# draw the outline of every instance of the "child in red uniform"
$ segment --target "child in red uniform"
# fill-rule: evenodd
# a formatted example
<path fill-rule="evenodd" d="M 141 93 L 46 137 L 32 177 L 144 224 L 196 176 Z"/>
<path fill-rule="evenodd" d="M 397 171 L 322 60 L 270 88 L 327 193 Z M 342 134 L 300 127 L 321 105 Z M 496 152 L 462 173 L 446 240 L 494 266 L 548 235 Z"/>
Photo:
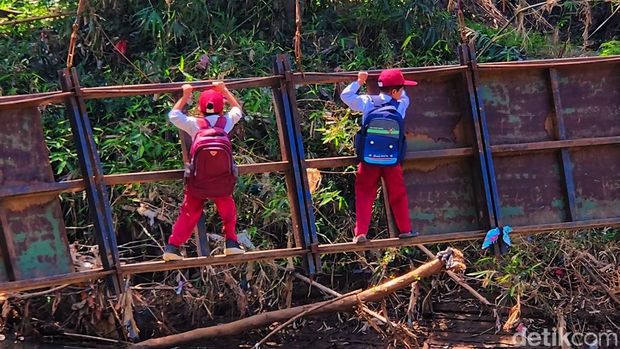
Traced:
<path fill-rule="evenodd" d="M 222 127 L 227 134 L 242 117 L 241 106 L 223 82 L 213 82 L 214 89 L 203 91 L 200 96 L 198 105 L 201 113 L 201 117 L 189 117 L 181 111 L 192 94 L 192 86 L 188 84 L 182 86 L 184 95 L 177 102 L 169 114 L 169 120 L 177 127 L 188 133 L 193 140 L 204 122 L 200 118 L 203 118 L 211 125 L 215 125 L 218 119 L 222 116 L 226 119 L 226 124 Z M 165 248 L 163 259 L 167 261 L 183 259 L 178 248 L 188 240 L 202 213 L 205 200 L 194 197 L 186 185 L 184 199 L 179 216 L 173 227 L 172 234 Z M 223 228 L 226 240 L 225 255 L 245 253 L 237 241 L 236 228 L 236 207 L 232 195 L 210 198 L 215 204 L 223 223 Z M 224 99 L 230 104 L 231 108 L 228 113 L 223 113 Z"/>
<path fill-rule="evenodd" d="M 362 243 L 367 241 L 367 235 L 372 212 L 372 206 L 377 194 L 377 186 L 380 178 L 384 179 L 387 187 L 389 202 L 397 226 L 400 232 L 399 238 L 408 238 L 418 236 L 417 232 L 412 231 L 409 215 L 408 200 L 401 164 L 388 167 L 381 167 L 359 162 L 355 184 L 356 206 L 356 222 L 353 242 Z M 368 72 L 359 72 L 357 80 L 346 87 L 341 94 L 341 98 L 352 110 L 363 112 L 362 125 L 368 114 L 376 108 L 373 98 L 380 100 L 385 105 L 393 105 L 404 119 L 409 101 L 403 86 L 414 86 L 418 84 L 414 81 L 406 81 L 399 69 L 386 69 L 379 75 L 379 87 L 381 93 L 377 96 L 359 95 L 358 90 L 366 83 Z"/>

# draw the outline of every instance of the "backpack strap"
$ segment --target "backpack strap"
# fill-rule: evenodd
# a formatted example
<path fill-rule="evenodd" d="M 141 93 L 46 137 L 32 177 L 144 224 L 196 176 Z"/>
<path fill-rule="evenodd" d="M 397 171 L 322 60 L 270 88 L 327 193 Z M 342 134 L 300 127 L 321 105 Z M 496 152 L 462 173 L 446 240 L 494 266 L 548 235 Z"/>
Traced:
<path fill-rule="evenodd" d="M 390 100 L 386 102 L 382 99 L 381 99 L 380 95 L 371 95 L 370 97 L 372 101 L 375 108 L 378 108 L 386 106 L 392 106 L 397 109 L 398 109 L 400 103 L 396 100 L 394 98 L 390 98 Z"/>
<path fill-rule="evenodd" d="M 214 128 L 215 127 L 220 128 L 224 130 L 227 123 L 227 119 L 223 116 L 219 116 L 215 124 L 215 125 L 212 126 L 206 117 L 201 118 L 196 118 L 196 122 L 197 122 L 200 129 Z"/>
<path fill-rule="evenodd" d="M 196 118 L 196 123 L 197 123 L 199 128 L 202 129 L 208 128 L 209 126 L 209 124 L 205 118 Z"/>
<path fill-rule="evenodd" d="M 226 129 L 225 128 L 226 125 L 228 120 L 223 116 L 219 116 L 214 126 L 212 127 L 217 127 L 222 129 Z"/>

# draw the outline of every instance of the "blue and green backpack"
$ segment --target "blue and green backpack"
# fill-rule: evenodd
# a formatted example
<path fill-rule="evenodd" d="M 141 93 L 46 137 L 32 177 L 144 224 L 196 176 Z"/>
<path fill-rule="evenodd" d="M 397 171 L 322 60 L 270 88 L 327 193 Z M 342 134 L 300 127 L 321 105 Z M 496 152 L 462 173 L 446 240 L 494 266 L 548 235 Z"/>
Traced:
<path fill-rule="evenodd" d="M 385 103 L 377 96 L 371 96 L 374 107 L 365 117 L 360 130 L 356 135 L 355 140 L 355 146 L 358 160 L 366 164 L 378 166 L 393 166 L 401 163 L 406 152 L 406 142 L 404 126 L 404 119 L 397 110 L 399 102 L 393 99 Z"/>

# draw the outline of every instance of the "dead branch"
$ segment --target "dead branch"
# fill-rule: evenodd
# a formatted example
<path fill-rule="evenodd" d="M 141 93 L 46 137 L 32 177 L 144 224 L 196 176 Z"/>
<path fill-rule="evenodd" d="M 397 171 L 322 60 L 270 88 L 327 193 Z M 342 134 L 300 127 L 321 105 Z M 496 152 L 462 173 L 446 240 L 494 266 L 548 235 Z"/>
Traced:
<path fill-rule="evenodd" d="M 475 297 L 483 304 L 489 306 L 494 306 L 494 304 L 489 301 L 483 296 L 475 290 L 455 273 L 448 270 L 446 272 L 450 278 L 451 278 Z M 435 258 L 434 254 L 427 248 L 423 245 L 417 245 L 415 246 L 431 258 Z"/>
<path fill-rule="evenodd" d="M 262 345 L 272 336 L 276 333 L 284 328 L 296 320 L 310 313 L 328 305 L 340 300 L 345 297 L 347 297 L 350 295 L 359 293 L 362 290 L 355 290 L 357 291 L 350 292 L 346 294 L 325 302 L 321 302 L 307 310 L 303 312 L 296 315 L 277 327 L 256 344 L 255 344 L 254 348 L 258 349 Z"/>
<path fill-rule="evenodd" d="M 460 251 L 451 248 L 438 254 L 439 258 L 426 263 L 404 275 L 359 293 L 346 296 L 339 300 L 308 313 L 313 315 L 337 312 L 351 312 L 361 303 L 379 301 L 391 294 L 403 288 L 408 286 L 412 283 L 439 273 L 444 267 L 459 271 L 464 270 L 463 256 Z M 321 304 L 322 302 L 307 305 L 273 311 L 255 315 L 229 323 L 203 328 L 165 337 L 150 339 L 136 344 L 132 348 L 165 348 L 193 342 L 211 337 L 232 335 L 276 322 L 285 321 L 295 316 Z"/>
<path fill-rule="evenodd" d="M 325 286 L 302 275 L 298 273 L 294 272 L 292 275 L 311 286 L 313 286 L 322 291 L 323 293 L 337 297 L 343 296 L 341 294 L 334 290 Z M 387 324 L 394 328 L 399 327 L 399 324 L 393 322 L 382 315 L 372 310 L 362 303 L 359 307 L 360 311 L 378 320 L 383 324 Z M 408 336 L 413 339 L 416 339 L 416 336 L 410 331 L 406 327 L 400 326 L 402 331 Z M 285 268 L 279 267 L 282 270 L 286 270 Z"/>

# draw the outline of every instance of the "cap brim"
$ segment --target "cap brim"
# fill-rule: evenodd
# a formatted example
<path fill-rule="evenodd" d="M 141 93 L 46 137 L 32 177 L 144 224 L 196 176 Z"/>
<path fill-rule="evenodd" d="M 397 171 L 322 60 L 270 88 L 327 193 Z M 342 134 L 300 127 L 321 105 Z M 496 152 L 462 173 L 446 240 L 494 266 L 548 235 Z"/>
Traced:
<path fill-rule="evenodd" d="M 407 86 L 415 86 L 419 84 L 415 81 L 411 80 L 405 80 L 405 81 L 404 85 Z"/>

